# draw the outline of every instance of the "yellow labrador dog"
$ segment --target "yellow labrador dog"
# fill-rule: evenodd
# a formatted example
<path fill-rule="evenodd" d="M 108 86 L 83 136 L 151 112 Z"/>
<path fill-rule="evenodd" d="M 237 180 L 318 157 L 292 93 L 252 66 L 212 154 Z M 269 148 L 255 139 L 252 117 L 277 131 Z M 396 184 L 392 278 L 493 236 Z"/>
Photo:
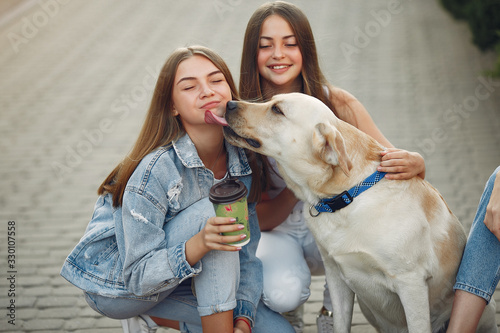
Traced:
<path fill-rule="evenodd" d="M 225 117 L 229 126 L 224 128 L 226 139 L 233 144 L 274 158 L 287 185 L 299 199 L 312 207 L 305 213 L 308 225 L 316 240 L 323 258 L 333 306 L 334 332 L 349 332 L 353 313 L 354 296 L 357 295 L 360 308 L 370 323 L 380 332 L 438 332 L 449 318 L 453 299 L 453 286 L 466 239 L 463 227 L 450 210 L 438 191 L 426 181 L 419 178 L 391 181 L 376 172 L 383 147 L 367 135 L 339 119 L 319 100 L 307 95 L 295 93 L 276 96 L 267 103 L 228 102 Z M 483 315 L 479 332 L 497 332 L 494 303 L 490 303 Z"/>

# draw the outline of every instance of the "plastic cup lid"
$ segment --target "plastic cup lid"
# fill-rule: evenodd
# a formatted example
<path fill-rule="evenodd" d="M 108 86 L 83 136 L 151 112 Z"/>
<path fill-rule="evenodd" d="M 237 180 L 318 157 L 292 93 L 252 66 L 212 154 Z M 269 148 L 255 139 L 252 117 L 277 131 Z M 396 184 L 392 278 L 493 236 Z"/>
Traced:
<path fill-rule="evenodd" d="M 236 201 L 247 194 L 247 188 L 239 179 L 231 178 L 216 184 L 211 187 L 209 195 L 210 201 L 217 204 L 233 202 Z"/>

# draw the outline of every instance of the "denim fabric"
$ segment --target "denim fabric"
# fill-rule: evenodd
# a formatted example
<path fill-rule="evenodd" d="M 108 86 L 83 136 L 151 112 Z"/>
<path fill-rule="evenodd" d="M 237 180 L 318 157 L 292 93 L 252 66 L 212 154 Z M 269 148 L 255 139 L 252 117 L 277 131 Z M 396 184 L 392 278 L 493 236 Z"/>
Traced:
<path fill-rule="evenodd" d="M 202 332 L 200 317 L 197 310 L 197 297 L 193 296 L 191 279 L 187 279 L 171 292 L 169 291 L 161 293 L 157 302 L 150 302 L 141 300 L 120 298 L 114 299 L 97 295 L 85 293 L 85 297 L 90 306 L 96 311 L 108 317 L 118 319 L 123 319 L 142 314 L 179 321 L 181 332 L 198 333 Z M 257 333 L 266 333 L 270 332 L 291 333 L 295 332 L 289 323 L 279 314 L 269 309 L 261 301 L 257 308 L 257 316 L 253 327 L 252 332 Z"/>
<path fill-rule="evenodd" d="M 262 266 L 255 254 L 260 235 L 254 204 L 249 205 L 251 241 L 235 256 L 230 253 L 217 253 L 214 258 L 211 253 L 191 268 L 185 258 L 185 242 L 202 228 L 208 218 L 216 214 L 207 198 L 214 180 L 213 173 L 205 168 L 189 136 L 185 135 L 170 146 L 157 149 L 142 160 L 127 183 L 122 206 L 113 208 L 111 194 L 100 196 L 96 203 L 93 216 L 82 238 L 67 258 L 61 270 L 61 275 L 73 284 L 86 292 L 111 298 L 124 298 L 158 302 L 161 293 L 166 292 L 170 293 L 186 279 L 195 278 L 195 284 L 206 285 L 203 272 L 211 273 L 219 270 L 215 284 L 221 290 L 207 289 L 200 293 L 200 311 L 205 314 L 235 307 L 235 315 L 245 315 L 253 320 L 262 290 Z M 251 184 L 251 171 L 243 150 L 226 144 L 228 155 L 228 170 L 231 176 L 238 177 L 249 189 Z M 220 293 L 219 300 L 209 293 Z M 233 297 L 236 288 L 236 303 Z"/>
<path fill-rule="evenodd" d="M 475 218 L 473 222 L 458 273 L 456 283 L 453 289 L 460 289 L 483 298 L 489 303 L 497 285 L 500 277 L 500 242 L 493 233 L 491 233 L 484 223 L 486 209 L 490 199 L 494 184 L 497 172 L 500 171 L 499 166 L 487 182 L 478 207 Z"/>

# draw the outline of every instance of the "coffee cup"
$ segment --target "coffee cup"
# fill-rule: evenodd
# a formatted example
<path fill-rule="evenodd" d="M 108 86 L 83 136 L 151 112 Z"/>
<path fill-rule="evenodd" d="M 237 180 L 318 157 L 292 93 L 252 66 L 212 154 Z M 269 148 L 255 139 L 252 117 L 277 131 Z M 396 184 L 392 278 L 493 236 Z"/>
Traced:
<path fill-rule="evenodd" d="M 242 246 L 247 244 L 250 240 L 250 234 L 248 220 L 247 190 L 246 186 L 240 181 L 234 178 L 230 178 L 213 185 L 210 190 L 209 198 L 213 205 L 217 216 L 220 217 L 232 217 L 236 219 L 235 224 L 240 224 L 244 226 L 244 229 L 232 232 L 221 233 L 225 236 L 231 236 L 245 234 L 247 237 L 238 242 L 227 243 L 228 245 L 237 246 Z"/>

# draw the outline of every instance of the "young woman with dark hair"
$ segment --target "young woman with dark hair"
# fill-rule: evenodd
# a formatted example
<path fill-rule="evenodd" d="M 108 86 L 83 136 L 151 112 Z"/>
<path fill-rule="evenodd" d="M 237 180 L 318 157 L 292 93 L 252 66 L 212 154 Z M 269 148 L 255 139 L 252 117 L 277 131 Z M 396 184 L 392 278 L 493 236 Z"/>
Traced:
<path fill-rule="evenodd" d="M 381 153 L 381 162 L 379 171 L 387 172 L 386 179 L 408 179 L 415 176 L 425 177 L 425 164 L 423 158 L 417 153 L 394 148 L 377 127 L 369 114 L 364 107 L 356 98 L 346 91 L 330 84 L 322 73 L 319 64 L 314 37 L 307 17 L 296 5 L 282 1 L 262 4 L 250 18 L 245 32 L 240 73 L 239 91 L 241 99 L 255 101 L 266 101 L 276 94 L 282 93 L 301 92 L 318 98 L 330 108 L 338 118 L 347 122 L 373 137 L 387 149 Z M 263 181 L 257 185 L 263 194 L 257 209 L 260 227 L 263 232 L 257 255 L 262 261 L 264 268 L 264 289 L 263 300 L 273 310 L 283 313 L 296 309 L 308 299 L 311 274 L 320 275 L 325 274 L 321 258 L 313 238 L 306 226 L 302 214 L 302 205 L 286 187 L 276 169 L 273 161 L 262 156 L 257 156 L 263 173 L 261 177 Z M 323 307 L 318 318 L 318 332 L 329 332 L 328 327 L 332 323 L 329 291 L 325 289 Z M 292 313 L 296 318 L 296 331 L 300 332 L 303 325 L 299 316 Z"/>

